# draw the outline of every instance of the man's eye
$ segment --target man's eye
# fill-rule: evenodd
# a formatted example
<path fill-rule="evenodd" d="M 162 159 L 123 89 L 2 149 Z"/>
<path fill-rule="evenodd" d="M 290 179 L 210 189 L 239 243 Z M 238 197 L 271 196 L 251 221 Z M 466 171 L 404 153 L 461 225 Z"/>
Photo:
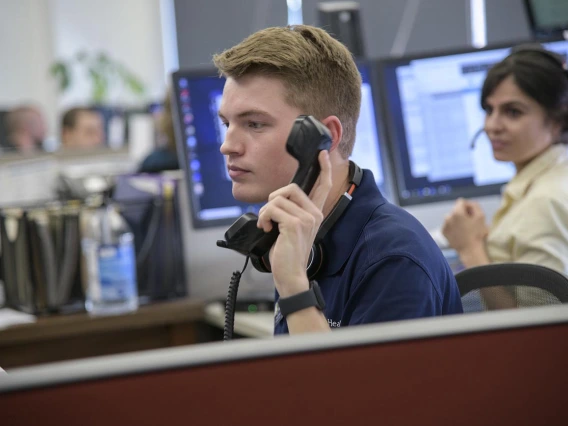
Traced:
<path fill-rule="evenodd" d="M 506 111 L 509 116 L 513 118 L 515 118 L 519 117 L 522 113 L 520 110 L 513 108 L 511 108 Z"/>
<path fill-rule="evenodd" d="M 224 122 L 223 120 L 222 125 L 226 128 L 228 128 L 229 127 L 229 123 L 228 122 Z"/>
<path fill-rule="evenodd" d="M 264 126 L 263 125 L 262 123 L 254 122 L 249 122 L 248 125 L 251 128 L 256 129 L 260 129 Z"/>

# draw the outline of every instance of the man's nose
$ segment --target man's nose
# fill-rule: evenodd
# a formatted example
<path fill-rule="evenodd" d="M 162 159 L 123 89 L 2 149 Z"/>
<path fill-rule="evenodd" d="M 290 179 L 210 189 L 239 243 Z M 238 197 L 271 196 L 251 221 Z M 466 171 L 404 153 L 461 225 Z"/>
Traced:
<path fill-rule="evenodd" d="M 239 137 L 238 132 L 235 131 L 235 126 L 227 128 L 227 129 L 223 143 L 221 144 L 220 151 L 223 155 L 233 155 L 237 154 L 237 155 L 241 154 L 243 149 L 243 145 L 240 141 Z"/>

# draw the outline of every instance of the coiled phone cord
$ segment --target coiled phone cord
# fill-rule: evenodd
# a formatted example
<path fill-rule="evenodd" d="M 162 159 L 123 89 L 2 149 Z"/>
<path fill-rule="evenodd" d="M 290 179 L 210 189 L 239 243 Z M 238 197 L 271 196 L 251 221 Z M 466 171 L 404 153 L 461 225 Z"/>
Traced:
<path fill-rule="evenodd" d="M 247 256 L 244 266 L 241 272 L 235 271 L 232 276 L 230 283 L 226 301 L 225 310 L 224 339 L 222 340 L 226 341 L 231 340 L 233 336 L 234 326 L 235 308 L 237 296 L 238 288 L 240 281 L 242 275 L 246 269 L 249 261 L 249 256 Z"/>

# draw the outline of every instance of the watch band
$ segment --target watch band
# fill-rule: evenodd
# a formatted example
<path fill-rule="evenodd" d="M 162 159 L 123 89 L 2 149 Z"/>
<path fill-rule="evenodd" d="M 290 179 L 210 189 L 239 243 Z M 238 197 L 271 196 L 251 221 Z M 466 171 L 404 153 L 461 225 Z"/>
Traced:
<path fill-rule="evenodd" d="M 280 312 L 284 318 L 285 317 L 295 312 L 311 307 L 317 307 L 321 312 L 325 307 L 325 301 L 324 299 L 317 281 L 311 281 L 309 290 L 303 292 L 286 298 L 280 298 L 278 302 Z"/>

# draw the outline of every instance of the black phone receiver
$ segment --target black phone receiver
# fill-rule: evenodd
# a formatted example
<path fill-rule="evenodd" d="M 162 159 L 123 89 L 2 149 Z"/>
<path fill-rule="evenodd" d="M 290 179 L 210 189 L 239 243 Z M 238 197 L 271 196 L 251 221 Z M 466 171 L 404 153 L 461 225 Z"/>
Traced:
<path fill-rule="evenodd" d="M 286 144 L 287 152 L 299 161 L 299 166 L 290 183 L 296 183 L 307 195 L 311 191 L 320 173 L 320 168 L 318 157 L 320 151 L 330 149 L 332 141 L 330 132 L 327 127 L 312 116 L 300 115 L 295 121 Z M 275 224 L 270 232 L 266 233 L 261 229 L 257 228 L 258 215 L 247 213 L 237 219 L 225 233 L 225 240 L 217 240 L 217 246 L 234 250 L 244 255 L 249 256 L 254 267 L 261 272 L 271 272 L 267 259 L 268 254 L 272 246 L 276 241 L 279 233 L 277 224 Z"/>

